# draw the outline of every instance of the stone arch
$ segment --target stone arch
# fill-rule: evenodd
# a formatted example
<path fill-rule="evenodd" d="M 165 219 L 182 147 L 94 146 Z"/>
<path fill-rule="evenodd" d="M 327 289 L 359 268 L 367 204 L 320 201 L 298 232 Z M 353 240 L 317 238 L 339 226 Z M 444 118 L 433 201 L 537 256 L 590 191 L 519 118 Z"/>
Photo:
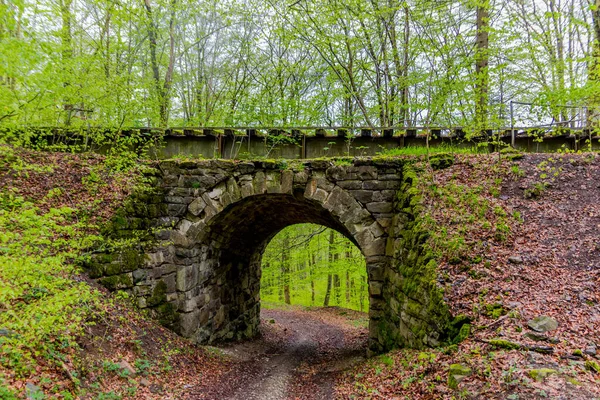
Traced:
<path fill-rule="evenodd" d="M 341 187 L 335 178 L 319 171 L 304 171 L 254 169 L 246 173 L 233 174 L 212 186 L 196 192 L 184 215 L 170 236 L 178 253 L 196 257 L 196 261 L 179 269 L 177 275 L 179 320 L 178 329 L 181 334 L 201 343 L 208 343 L 220 340 L 249 338 L 256 334 L 259 322 L 261 257 L 267 244 L 282 228 L 299 223 L 314 223 L 336 230 L 353 242 L 362 252 L 366 261 L 369 284 L 371 327 L 370 348 L 378 350 L 376 321 L 383 307 L 382 290 L 385 269 L 389 261 L 385 251 L 388 234 L 375 215 L 349 190 Z M 368 191 L 360 190 L 363 199 Z"/>
<path fill-rule="evenodd" d="M 137 191 L 119 212 L 106 234 L 110 237 L 129 238 L 123 245 L 95 254 L 86 264 L 90 275 L 111 290 L 129 290 L 140 308 L 146 308 L 166 326 L 200 343 L 253 336 L 257 331 L 259 309 L 260 259 L 266 243 L 282 228 L 295 223 L 310 222 L 327 226 L 340 232 L 355 243 L 365 257 L 369 282 L 369 350 L 376 353 L 398 346 L 421 347 L 438 345 L 456 337 L 466 319 L 452 318 L 440 288 L 435 257 L 426 244 L 428 235 L 420 226 L 421 204 L 417 173 L 403 159 L 382 159 L 318 160 L 298 162 L 291 166 L 271 161 L 239 162 L 216 160 L 163 161 L 154 169 L 147 172 L 156 187 Z"/>

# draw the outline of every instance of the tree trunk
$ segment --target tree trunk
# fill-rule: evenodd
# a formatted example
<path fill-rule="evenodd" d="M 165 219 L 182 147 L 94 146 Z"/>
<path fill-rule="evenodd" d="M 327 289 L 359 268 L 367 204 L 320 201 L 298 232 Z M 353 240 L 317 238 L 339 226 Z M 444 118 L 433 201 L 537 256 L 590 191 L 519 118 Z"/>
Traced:
<path fill-rule="evenodd" d="M 489 57 L 488 51 L 489 45 L 489 0 L 481 0 L 477 7 L 476 16 L 476 26 L 477 30 L 476 34 L 475 71 L 476 75 L 475 86 L 475 123 L 477 131 L 481 132 L 487 129 L 488 121 L 488 104 L 489 82 L 489 69 L 488 71 Z"/>
<path fill-rule="evenodd" d="M 63 72 L 63 87 L 67 88 L 71 85 L 71 81 L 73 72 L 71 65 L 73 52 L 72 41 L 72 31 L 71 27 L 72 23 L 72 0 L 61 0 L 60 3 L 61 23 L 61 52 Z M 66 113 L 65 125 L 69 125 L 73 114 L 73 106 L 71 97 L 68 95 L 63 96 L 63 108 Z"/>
<path fill-rule="evenodd" d="M 290 243 L 287 231 L 284 235 L 282 242 L 281 257 L 281 262 L 280 267 L 283 279 L 283 288 L 284 302 L 289 305 L 291 304 L 290 289 L 290 264 L 289 255 Z"/>
<path fill-rule="evenodd" d="M 157 104 L 159 112 L 160 125 L 165 126 L 168 124 L 169 96 L 172 83 L 172 78 L 175 59 L 175 47 L 174 24 L 176 0 L 171 0 L 171 10 L 169 22 L 169 60 L 167 70 L 165 74 L 164 82 L 161 82 L 160 72 L 157 55 L 158 26 L 154 19 L 152 7 L 149 0 L 144 0 L 145 7 L 148 20 L 148 35 L 150 50 L 151 65 L 153 78 L 156 92 Z"/>
<path fill-rule="evenodd" d="M 346 306 L 347 308 L 350 304 L 351 298 L 351 294 L 350 289 L 351 291 L 350 282 L 350 274 L 349 270 L 347 270 L 345 280 L 346 278 L 345 287 L 345 294 Z"/>
<path fill-rule="evenodd" d="M 314 267 L 316 263 L 315 254 L 313 251 L 309 258 L 309 272 L 310 276 L 311 296 L 311 305 L 315 305 L 315 290 L 314 271 Z"/>
<path fill-rule="evenodd" d="M 334 267 L 334 231 L 330 230 L 329 238 L 328 255 L 328 276 L 327 285 L 324 303 L 325 307 L 329 306 L 333 280 L 333 276 L 332 271 Z"/>
<path fill-rule="evenodd" d="M 335 301 L 335 304 L 339 306 L 341 303 L 341 282 L 340 275 L 336 273 L 336 274 L 333 275 L 333 285 Z"/>
<path fill-rule="evenodd" d="M 597 128 L 600 124 L 600 96 L 598 88 L 600 87 L 600 0 L 595 0 L 595 7 L 592 11 L 592 16 L 594 36 L 592 44 L 592 59 L 590 64 L 589 79 L 592 89 L 592 94 L 590 102 L 590 108 L 588 112 L 588 117 L 591 128 Z"/>
<path fill-rule="evenodd" d="M 324 302 L 324 307 L 328 307 L 330 302 L 330 297 L 332 285 L 332 274 L 328 274 L 327 282 L 327 286 L 326 291 Z"/>

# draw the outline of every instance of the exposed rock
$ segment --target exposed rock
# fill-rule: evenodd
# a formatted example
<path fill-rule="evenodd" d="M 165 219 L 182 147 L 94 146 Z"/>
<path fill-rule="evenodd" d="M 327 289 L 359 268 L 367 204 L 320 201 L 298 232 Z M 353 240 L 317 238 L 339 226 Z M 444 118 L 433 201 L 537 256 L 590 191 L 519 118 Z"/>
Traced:
<path fill-rule="evenodd" d="M 162 385 L 156 384 L 151 384 L 149 388 L 150 392 L 154 394 L 155 394 L 159 393 L 163 391 L 163 389 Z"/>
<path fill-rule="evenodd" d="M 584 351 L 584 353 L 588 355 L 595 356 L 597 353 L 597 349 L 595 345 L 591 345 L 587 347 L 586 347 Z"/>
<path fill-rule="evenodd" d="M 37 386 L 30 382 L 27 382 L 25 388 L 26 398 L 29 399 L 35 400 L 39 399 L 44 398 L 44 395 L 42 390 Z"/>
<path fill-rule="evenodd" d="M 548 339 L 548 337 L 544 335 L 535 333 L 533 332 L 528 332 L 523 335 L 527 338 L 536 341 L 547 341 Z"/>
<path fill-rule="evenodd" d="M 150 384 L 149 380 L 145 378 L 141 378 L 139 383 L 140 383 L 141 386 L 148 387 L 150 386 Z"/>
<path fill-rule="evenodd" d="M 448 378 L 447 383 L 449 387 L 453 389 L 457 389 L 461 381 L 468 376 L 471 375 L 472 371 L 470 368 L 465 366 L 461 364 L 452 364 L 449 369 Z"/>
<path fill-rule="evenodd" d="M 444 153 L 440 153 L 430 157 L 430 164 L 433 170 L 438 170 L 448 168 L 454 164 L 454 157 L 452 154 Z"/>
<path fill-rule="evenodd" d="M 585 362 L 585 366 L 587 370 L 593 371 L 597 373 L 600 373 L 600 366 L 597 362 L 590 360 L 589 360 Z"/>
<path fill-rule="evenodd" d="M 121 360 L 118 364 L 122 371 L 127 372 L 125 373 L 129 376 L 133 376 L 136 374 L 136 370 L 125 360 Z"/>
<path fill-rule="evenodd" d="M 513 255 L 515 256 L 510 256 L 508 259 L 509 262 L 515 264 L 522 264 L 523 262 L 523 258 L 520 256 L 519 256 Z"/>
<path fill-rule="evenodd" d="M 551 331 L 557 329 L 558 323 L 554 318 L 546 316 L 540 316 L 528 321 L 528 327 L 535 331 L 543 333 Z"/>
<path fill-rule="evenodd" d="M 2 328 L 0 328 L 0 337 L 13 337 L 15 334 L 16 333 L 8 329 Z"/>
<path fill-rule="evenodd" d="M 528 375 L 533 379 L 537 381 L 542 381 L 547 377 L 552 374 L 554 374 L 558 373 L 558 371 L 554 369 L 546 368 L 541 368 L 539 369 L 533 369 L 529 371 L 528 370 Z"/>

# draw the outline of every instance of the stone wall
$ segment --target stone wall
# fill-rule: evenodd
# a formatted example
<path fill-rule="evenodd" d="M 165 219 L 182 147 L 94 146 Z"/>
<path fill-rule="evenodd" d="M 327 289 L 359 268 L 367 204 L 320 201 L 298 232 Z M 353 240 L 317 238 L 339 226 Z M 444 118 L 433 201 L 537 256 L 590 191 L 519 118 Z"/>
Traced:
<path fill-rule="evenodd" d="M 260 264 L 263 251 L 273 236 L 287 226 L 300 223 L 315 223 L 337 230 L 357 245 L 365 257 L 369 282 L 370 351 L 381 352 L 399 345 L 413 346 L 435 345 L 445 338 L 449 315 L 435 283 L 435 266 L 430 255 L 423 251 L 424 234 L 417 230 L 418 203 L 413 184 L 414 175 L 402 159 L 317 160 L 292 163 L 260 161 L 252 162 L 237 162 L 221 160 L 193 161 L 163 161 L 154 169 L 151 188 L 138 191 L 115 217 L 105 236 L 127 240 L 97 253 L 88 264 L 90 274 L 111 289 L 130 291 L 140 308 L 149 309 L 163 324 L 200 343 L 252 337 L 257 333 L 260 307 Z"/>

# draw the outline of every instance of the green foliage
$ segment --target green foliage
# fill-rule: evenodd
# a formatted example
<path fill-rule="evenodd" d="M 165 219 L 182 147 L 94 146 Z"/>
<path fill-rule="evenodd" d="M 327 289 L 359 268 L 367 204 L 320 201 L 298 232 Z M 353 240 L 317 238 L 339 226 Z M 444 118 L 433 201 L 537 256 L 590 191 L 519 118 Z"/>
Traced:
<path fill-rule="evenodd" d="M 86 284 L 73 279 L 77 271 L 67 260 L 75 255 L 82 235 L 78 230 L 73 209 L 65 207 L 42 214 L 30 203 L 19 197 L 2 193 L 0 199 L 0 302 L 5 311 L 0 314 L 0 325 L 15 334 L 0 338 L 1 353 L 0 362 L 22 375 L 32 371 L 35 357 L 43 356 L 59 360 L 61 352 L 77 346 L 73 340 L 83 329 L 82 322 L 94 307 L 98 294 Z"/>
<path fill-rule="evenodd" d="M 15 372 L 17 378 L 25 378 L 34 373 L 39 363 L 61 366 L 72 354 L 80 349 L 76 339 L 94 322 L 92 317 L 103 315 L 99 292 L 88 284 L 79 276 L 80 272 L 74 263 L 91 243 L 95 243 L 99 237 L 94 234 L 97 228 L 91 221 L 90 217 L 94 210 L 93 206 L 69 195 L 69 206 L 60 206 L 43 210 L 18 194 L 21 189 L 9 181 L 0 192 L 0 310 L 0 325 L 8 334 L 0 336 L 0 365 Z M 0 151 L 8 155 L 1 164 L 0 168 L 10 168 L 16 173 L 35 171 L 36 177 L 48 173 L 50 169 L 30 161 L 28 166 L 13 147 L 0 146 Z M 82 177 L 81 183 L 89 193 L 99 194 L 106 184 L 101 177 L 107 176 L 106 167 L 99 164 Z M 73 188 L 64 187 L 50 190 L 42 199 L 54 205 Z"/>
<path fill-rule="evenodd" d="M 142 375 L 147 375 L 149 371 L 149 370 L 152 366 L 152 364 L 149 360 L 145 359 L 136 359 L 134 363 L 135 368 L 138 373 Z"/>
<path fill-rule="evenodd" d="M 416 146 L 396 147 L 388 149 L 384 149 L 376 154 L 384 156 L 422 156 L 438 154 L 479 154 L 483 151 L 476 147 L 441 144 L 436 146 L 432 146 L 428 148 L 424 146 Z"/>
<path fill-rule="evenodd" d="M 533 186 L 524 190 L 524 197 L 527 199 L 536 199 L 540 197 L 546 191 L 547 187 L 546 183 L 540 182 L 536 182 Z"/>
<path fill-rule="evenodd" d="M 264 304 L 270 305 L 286 303 L 307 306 L 323 305 L 327 296 L 328 304 L 363 311 L 368 310 L 368 298 L 366 278 L 366 267 L 364 258 L 358 249 L 346 238 L 337 232 L 316 225 L 302 224 L 288 227 L 281 231 L 271 240 L 264 253 L 262 261 L 261 292 L 261 299 Z"/>

